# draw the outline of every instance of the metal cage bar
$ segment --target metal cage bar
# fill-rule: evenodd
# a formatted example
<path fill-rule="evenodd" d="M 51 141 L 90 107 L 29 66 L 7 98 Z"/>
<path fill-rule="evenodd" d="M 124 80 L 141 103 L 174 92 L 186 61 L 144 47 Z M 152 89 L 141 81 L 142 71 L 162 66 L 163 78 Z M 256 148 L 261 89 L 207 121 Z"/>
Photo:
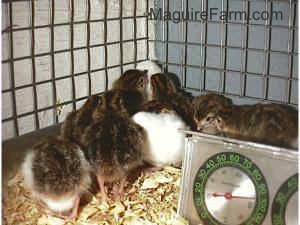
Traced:
<path fill-rule="evenodd" d="M 201 27 L 200 44 L 200 68 L 199 66 L 201 74 L 200 85 L 200 91 L 204 91 L 205 89 L 205 71 L 203 68 L 206 63 L 206 49 L 204 44 L 203 46 L 203 42 L 206 42 L 207 34 L 206 36 L 207 26 L 207 22 L 206 24 L 204 20 L 201 20 Z M 205 0 L 201 0 L 201 11 L 204 11 L 206 8 Z"/>
<path fill-rule="evenodd" d="M 53 94 L 53 99 L 54 109 L 53 114 L 54 112 L 54 119 L 56 123 L 58 123 L 57 106 L 57 98 L 56 83 L 55 78 L 56 80 L 55 69 L 55 59 L 54 54 L 55 56 L 54 47 L 55 40 L 54 37 L 54 28 L 53 24 L 55 24 L 55 0 L 52 0 L 51 3 L 51 25 L 53 26 L 50 26 L 51 32 L 51 44 L 50 48 L 51 62 L 52 82 Z"/>
<path fill-rule="evenodd" d="M 72 106 L 73 110 L 76 110 L 76 101 L 75 103 L 76 95 L 76 88 L 75 84 L 74 69 L 75 65 L 74 64 L 74 24 L 74 9 L 75 11 L 74 4 L 74 0 L 72 0 L 70 1 L 71 15 L 70 29 L 71 41 L 70 51 L 71 57 L 71 72 L 72 90 L 72 97 L 73 101 L 72 102 Z"/>
<path fill-rule="evenodd" d="M 183 71 L 180 73 L 183 87 L 194 92 L 212 91 L 231 96 L 239 96 L 243 98 L 287 104 L 297 106 L 298 104 L 295 100 L 296 83 L 298 78 L 295 74 L 295 69 L 294 64 L 297 63 L 294 59 L 298 56 L 298 51 L 295 47 L 296 32 L 298 32 L 298 26 L 295 18 L 297 2 L 293 0 L 285 1 L 279 1 L 265 0 L 261 1 L 239 0 L 223 0 L 212 3 L 220 5 L 222 11 L 229 11 L 231 6 L 238 3 L 242 10 L 249 15 L 259 6 L 255 8 L 255 4 L 260 4 L 269 15 L 268 19 L 263 22 L 243 17 L 241 21 L 233 21 L 226 18 L 226 20 L 211 20 L 195 18 L 191 20 L 181 15 L 182 35 L 182 40 L 170 40 L 164 37 L 169 37 L 174 34 L 170 33 L 163 28 L 163 40 L 149 40 L 150 42 L 161 43 L 168 47 L 159 59 L 159 62 L 168 70 L 170 67 L 172 73 L 173 68 L 180 67 Z M 280 29 L 284 29 L 289 31 L 288 49 L 274 47 L 274 44 L 279 42 L 273 41 L 274 35 L 272 32 Z M 285 21 L 275 23 L 272 17 L 272 12 L 288 5 L 289 7 L 289 13 L 285 12 L 289 17 L 289 22 L 287 25 Z M 200 69 L 199 83 L 199 87 L 187 87 L 187 75 L 194 71 L 189 69 Z M 229 26 L 241 29 L 240 45 L 236 45 L 229 41 Z M 190 38 L 194 32 L 188 30 L 189 23 L 200 23 L 201 34 L 200 35 L 200 42 L 194 41 L 195 37 Z M 275 61 L 288 56 L 288 71 L 277 73 Z M 218 40 L 217 44 L 208 40 L 209 30 L 209 26 L 220 26 Z M 170 60 L 165 54 L 169 55 L 169 51 L 176 52 L 172 47 L 179 48 L 183 47 L 181 54 L 181 63 Z M 220 53 L 219 58 L 220 63 L 216 64 L 212 64 L 208 60 L 211 48 L 219 49 Z M 187 58 L 191 53 L 195 53 L 193 46 L 200 47 L 200 61 L 191 63 Z M 239 90 L 229 91 L 227 82 L 232 82 L 234 78 L 235 74 L 239 74 Z M 240 56 L 240 65 L 233 67 L 229 64 L 233 51 L 237 52 Z M 260 33 L 261 29 L 265 31 L 264 36 L 264 40 L 258 45 L 252 42 L 256 31 Z M 188 4 L 190 0 L 181 0 L 181 8 L 177 5 L 175 10 L 180 10 L 187 15 L 189 8 Z M 203 11 L 208 11 L 211 3 L 207 0 L 202 0 L 199 8 Z M 260 67 L 256 69 L 252 61 L 256 54 L 260 57 L 263 56 L 263 60 L 259 61 Z M 253 93 L 252 87 L 254 81 L 256 86 L 261 87 L 257 93 Z M 286 81 L 286 95 L 282 94 L 282 81 Z M 211 79 L 215 79 L 219 82 L 217 87 L 211 87 Z M 273 84 L 280 85 L 281 90 L 276 95 L 276 89 Z M 163 6 L 168 4 L 168 0 L 158 0 Z M 219 74 L 217 78 L 212 78 L 215 74 Z M 228 81 L 229 76 L 233 76 L 230 81 Z M 189 79 L 189 85 L 194 82 Z M 168 25 L 169 21 L 162 21 Z M 192 49 L 187 51 L 187 46 Z M 275 3 L 278 8 L 274 8 Z M 193 73 L 193 77 L 197 76 Z"/>
<path fill-rule="evenodd" d="M 247 75 L 246 76 L 247 70 L 247 61 L 248 53 L 247 48 L 248 50 L 249 24 L 249 20 L 245 18 L 243 18 L 243 26 L 241 27 L 242 37 L 243 35 L 241 42 L 242 53 L 241 57 L 240 78 L 240 96 L 244 96 L 246 95 Z M 242 7 L 243 11 L 248 12 L 249 14 L 250 8 L 250 2 L 248 2 L 245 0 L 243 0 Z"/>
<path fill-rule="evenodd" d="M 268 99 L 269 91 L 269 83 L 270 65 L 270 54 L 271 44 L 272 30 L 271 28 L 272 24 L 272 20 L 270 17 L 270 19 L 265 21 L 265 30 L 266 28 L 265 35 L 265 43 L 264 48 L 265 52 L 264 65 L 263 74 L 262 74 L 264 78 L 264 88 L 263 86 L 264 94 L 264 99 L 266 100 Z M 273 5 L 271 1 L 269 4 L 268 0 L 265 0 L 265 9 L 267 12 L 271 12 L 273 8 Z"/>
<path fill-rule="evenodd" d="M 165 45 L 164 43 L 165 51 L 165 59 L 166 63 L 165 70 L 168 71 L 169 52 L 169 21 L 163 21 L 164 25 L 163 27 L 164 31 L 164 41 Z M 171 1 L 167 0 L 167 4 L 166 9 L 168 12 L 170 8 L 170 2 Z M 164 6 L 163 5 L 165 11 L 165 4 Z M 165 26 L 166 24 L 166 28 Z M 165 33 L 166 31 L 166 35 Z"/>
<path fill-rule="evenodd" d="M 224 72 L 220 75 L 222 75 L 220 81 L 220 87 L 219 87 L 221 92 L 224 93 L 226 92 L 226 80 L 227 62 L 227 54 L 228 28 L 228 18 L 226 18 L 226 21 L 222 20 L 222 24 L 221 24 L 223 32 L 222 31 L 221 40 L 221 44 L 220 42 L 221 50 L 221 55 L 220 53 L 221 58 L 220 60 L 222 67 L 224 70 Z M 229 9 L 229 0 L 222 0 L 222 11 L 228 11 Z M 224 4 L 226 4 L 226 10 L 224 5 Z"/>
<path fill-rule="evenodd" d="M 37 111 L 38 107 L 37 98 L 37 91 L 35 83 L 36 83 L 36 66 L 35 59 L 33 56 L 35 53 L 35 13 L 35 2 L 33 1 L 31 1 L 31 24 L 32 28 L 31 33 L 31 53 L 32 59 L 31 57 L 32 69 L 32 79 L 33 87 L 34 109 L 35 125 L 35 129 L 39 129 L 40 128 L 39 119 Z"/>
<path fill-rule="evenodd" d="M 295 29 L 292 28 L 296 27 L 297 13 L 297 8 L 296 4 L 294 4 L 292 0 L 289 0 L 289 13 L 290 11 L 289 20 L 289 40 L 288 44 L 289 62 L 289 78 L 287 82 L 287 94 L 286 103 L 289 104 L 291 103 L 292 86 L 293 74 L 294 52 L 295 44 L 294 46 L 295 40 Z"/>
<path fill-rule="evenodd" d="M 14 18 L 19 9 L 15 8 L 22 1 L 14 0 L 1 2 L 7 6 L 7 27 L 2 29 L 2 34 L 8 34 L 9 41 L 8 56 L 2 59 L 2 64 L 6 64 L 9 66 L 10 84 L 2 89 L 2 93 L 10 94 L 11 98 L 7 100 L 11 108 L 11 113 L 1 119 L 3 123 L 13 122 L 13 132 L 12 136 L 18 136 L 24 133 L 24 121 L 34 124 L 31 129 L 39 129 L 46 124 L 41 122 L 44 112 L 51 117 L 53 112 L 53 120 L 46 123 L 57 123 L 63 119 L 61 112 L 62 107 L 66 106 L 64 113 L 78 108 L 77 103 L 85 100 L 88 96 L 92 94 L 92 79 L 103 79 L 104 88 L 103 91 L 107 90 L 112 79 L 109 75 L 111 71 L 121 68 L 121 73 L 125 72 L 123 67 L 134 66 L 139 63 L 149 59 L 149 19 L 146 11 L 149 7 L 149 0 L 145 3 L 146 5 L 145 13 L 138 15 L 138 6 L 139 2 L 135 0 L 133 7 L 133 14 L 123 14 L 124 7 L 123 0 L 120 0 L 119 16 L 109 15 L 109 11 L 112 6 L 112 2 L 105 0 L 103 2 L 103 18 L 92 14 L 94 9 L 91 4 L 93 0 L 86 0 L 84 4 L 85 15 L 78 17 L 79 7 L 76 0 L 64 1 L 66 19 L 61 19 L 60 1 L 49 0 L 49 21 L 39 22 L 40 5 L 40 1 L 28 1 L 29 11 L 21 15 L 31 23 L 25 23 L 20 26 L 15 25 Z M 16 50 L 16 41 L 13 35 L 17 32 L 30 32 L 30 37 L 29 42 L 31 47 L 29 54 L 15 54 Z M 24 63 L 26 59 L 31 61 L 31 75 L 32 80 L 28 82 L 28 76 L 25 83 L 18 78 L 19 83 L 16 83 L 16 74 L 15 70 L 17 62 Z M 26 96 L 32 105 L 32 110 L 29 106 L 24 110 L 19 110 L 17 103 L 21 98 L 15 94 L 23 91 L 28 87 L 34 96 Z M 120 21 L 120 40 L 111 40 L 108 34 L 111 28 L 108 22 Z M 42 41 L 36 32 L 47 31 L 49 28 L 49 49 L 40 51 L 37 44 Z M 37 63 L 37 59 L 49 60 L 49 76 L 41 78 L 39 76 L 41 68 Z M 62 39 L 60 40 L 69 43 L 62 48 L 57 47 L 56 41 L 59 39 L 57 28 L 61 28 L 65 34 L 70 37 L 66 40 Z M 134 37 L 124 39 L 124 31 L 123 29 L 124 21 L 133 26 L 134 32 Z M 74 27 L 84 26 L 86 31 L 81 40 L 85 40 L 83 45 L 78 45 L 77 32 Z M 123 45 L 133 43 L 134 48 L 130 49 L 134 55 L 134 59 L 123 60 L 126 55 Z M 38 87 L 45 88 L 49 91 L 50 101 L 44 104 L 40 99 L 39 91 L 46 91 Z M 103 25 L 103 42 L 96 37 L 92 32 L 92 22 L 96 30 Z M 59 54 L 65 54 L 63 60 L 67 60 L 68 63 L 66 71 L 71 71 L 67 73 L 58 70 L 64 62 L 60 62 L 58 58 Z M 84 90 L 81 90 L 79 98 L 80 85 L 80 78 L 87 78 L 88 82 L 87 93 L 83 95 Z M 100 48 L 104 50 L 104 54 L 98 59 L 102 62 L 93 59 L 92 51 Z M 80 72 L 77 61 L 81 54 L 87 54 L 85 65 L 80 65 Z M 145 19 L 146 23 L 146 31 L 143 30 L 142 36 L 137 33 L 140 26 L 145 25 L 140 23 L 139 19 Z M 62 90 L 64 83 L 68 83 L 68 92 L 68 97 L 61 96 L 64 90 Z M 145 46 L 145 55 L 141 58 L 138 53 L 138 49 L 141 45 Z M 120 54 L 120 61 L 111 64 L 109 60 L 112 60 L 114 54 Z M 109 46 L 120 45 L 120 52 L 115 52 Z M 99 77 L 97 72 L 103 72 L 104 77 Z M 98 91 L 93 91 L 93 94 L 102 93 Z M 26 76 L 30 75 L 26 72 Z"/>
<path fill-rule="evenodd" d="M 14 74 L 15 76 L 14 69 L 14 62 L 12 61 L 11 60 L 10 65 L 11 84 L 12 92 L 11 90 L 12 98 L 12 108 L 14 127 L 14 135 L 18 136 L 19 134 L 19 129 L 17 117 L 17 111 L 16 100 L 15 89 L 14 91 L 15 85 L 15 81 Z M 14 56 L 13 36 L 13 32 L 11 31 L 9 31 L 10 36 L 10 57 L 13 58 Z M 9 6 L 8 4 L 9 10 L 9 23 L 10 27 L 13 27 L 12 2 L 9 2 Z"/>
<path fill-rule="evenodd" d="M 107 40 L 107 25 L 108 9 L 108 1 L 106 0 L 104 2 L 104 43 L 105 43 L 104 47 L 105 61 L 105 66 L 104 64 L 105 70 L 105 90 L 108 90 L 108 81 L 109 83 L 108 72 L 107 68 L 108 66 L 108 57 Z"/>
<path fill-rule="evenodd" d="M 187 45 L 188 39 L 188 19 L 186 19 L 184 25 L 184 56 L 183 55 L 184 59 L 183 61 L 185 66 L 187 64 L 188 50 L 188 43 Z M 187 68 L 188 67 L 184 66 L 183 77 L 183 87 L 186 88 L 187 81 Z M 188 14 L 189 10 L 189 0 L 186 0 L 183 8 L 185 9 L 186 14 Z"/>
<path fill-rule="evenodd" d="M 90 97 L 92 92 L 91 75 L 91 60 L 90 43 L 90 27 L 91 9 L 91 4 L 90 0 L 87 0 L 87 8 L 88 6 L 87 13 L 88 11 L 87 20 L 87 47 L 88 65 L 88 94 Z"/>
<path fill-rule="evenodd" d="M 207 21 L 203 21 L 204 25 L 204 40 L 203 38 L 204 44 L 202 41 L 201 43 L 204 47 L 204 53 L 203 55 L 204 59 L 202 70 L 203 68 L 203 91 L 206 91 L 206 80 L 207 70 L 206 72 L 207 64 L 207 36 L 208 25 Z M 202 0 L 203 7 L 201 7 L 207 11 L 208 11 L 208 0 Z"/>
<path fill-rule="evenodd" d="M 149 60 L 149 50 L 150 52 L 149 48 L 150 50 L 149 43 L 149 17 L 147 16 L 148 14 L 148 12 L 146 12 L 146 38 L 147 36 L 146 45 L 147 45 L 146 54 L 147 60 Z M 146 10 L 149 11 L 149 0 L 146 0 Z"/>
<path fill-rule="evenodd" d="M 181 45 L 181 60 L 180 69 L 181 81 L 182 85 L 180 86 L 184 87 L 185 81 L 185 66 L 184 68 L 185 63 L 185 59 L 186 53 L 185 49 L 186 49 L 185 45 L 186 43 L 185 39 L 186 23 L 183 17 L 181 20 L 181 25 L 182 41 L 180 47 Z M 185 0 L 181 0 L 181 8 L 182 12 L 186 12 L 187 9 L 186 8 Z"/>
<path fill-rule="evenodd" d="M 123 18 L 122 20 L 123 14 L 123 0 L 119 0 L 119 14 L 120 22 L 119 20 L 120 26 L 120 38 L 119 36 L 120 40 L 120 64 L 121 74 L 123 74 Z"/>
<path fill-rule="evenodd" d="M 134 0 L 134 8 L 133 6 L 134 13 L 133 11 L 134 15 L 134 27 L 133 31 L 134 37 L 134 63 L 135 61 L 134 65 L 136 68 L 137 62 L 136 64 L 137 60 L 137 0 Z"/>

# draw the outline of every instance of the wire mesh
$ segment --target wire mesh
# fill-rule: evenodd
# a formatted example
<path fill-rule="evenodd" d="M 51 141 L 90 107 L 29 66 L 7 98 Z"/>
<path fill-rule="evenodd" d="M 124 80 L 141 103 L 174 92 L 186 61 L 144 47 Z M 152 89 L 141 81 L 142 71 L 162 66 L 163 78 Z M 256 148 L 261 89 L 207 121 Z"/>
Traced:
<path fill-rule="evenodd" d="M 175 11 L 184 12 L 186 16 L 193 11 L 207 12 L 214 7 L 225 12 L 236 11 L 246 12 L 250 16 L 254 11 L 266 12 L 270 15 L 281 10 L 284 20 L 277 20 L 270 16 L 264 20 L 254 20 L 249 17 L 240 20 L 218 19 L 195 19 L 180 17 L 180 23 L 169 22 L 175 18 L 158 17 L 162 26 L 157 23 L 156 32 L 156 38 L 148 41 L 155 43 L 158 55 L 158 60 L 167 71 L 178 73 L 182 83 L 182 87 L 192 92 L 215 92 L 242 99 L 246 102 L 268 101 L 298 106 L 298 46 L 297 1 L 247 0 L 203 0 L 199 1 L 187 0 L 177 0 L 173 1 L 163 0 L 156 0 L 156 14 L 161 8 L 170 12 L 171 17 Z M 159 50 L 163 46 L 164 51 Z"/>
<path fill-rule="evenodd" d="M 10 69 L 2 69 L 5 79 L 10 80 L 9 85 L 4 85 L 2 89 L 6 113 L 4 113 L 2 120 L 4 132 L 4 139 L 16 136 L 63 121 L 67 113 L 78 108 L 88 96 L 102 92 L 108 89 L 114 79 L 126 69 L 135 67 L 137 63 L 144 61 L 148 58 L 149 50 L 148 39 L 148 24 L 145 32 L 137 32 L 144 29 L 145 23 L 148 19 L 146 11 L 148 7 L 148 0 L 142 4 L 136 0 L 132 1 L 122 0 L 115 1 L 101 0 L 69 0 L 22 1 L 13 0 L 9 1 L 2 1 L 4 23 L 2 27 L 2 35 L 6 38 L 3 43 L 4 49 L 2 53 L 2 67 Z M 30 68 L 20 75 L 22 66 L 30 61 Z M 133 32 L 128 35 L 127 27 Z M 45 78 L 43 73 L 49 73 Z M 120 35 L 115 35 L 116 30 Z"/>

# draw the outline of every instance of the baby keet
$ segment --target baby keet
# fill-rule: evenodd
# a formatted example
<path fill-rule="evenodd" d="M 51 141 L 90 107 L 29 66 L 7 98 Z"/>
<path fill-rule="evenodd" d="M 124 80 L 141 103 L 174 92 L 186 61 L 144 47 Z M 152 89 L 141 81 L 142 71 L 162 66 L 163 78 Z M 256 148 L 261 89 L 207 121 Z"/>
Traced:
<path fill-rule="evenodd" d="M 76 218 L 79 205 L 80 197 L 89 187 L 91 182 L 90 175 L 90 167 L 81 149 L 76 145 L 58 137 L 48 137 L 36 144 L 27 155 L 22 166 L 22 170 L 24 177 L 25 186 L 32 192 L 33 197 L 45 204 L 47 207 L 60 216 L 66 218 Z"/>

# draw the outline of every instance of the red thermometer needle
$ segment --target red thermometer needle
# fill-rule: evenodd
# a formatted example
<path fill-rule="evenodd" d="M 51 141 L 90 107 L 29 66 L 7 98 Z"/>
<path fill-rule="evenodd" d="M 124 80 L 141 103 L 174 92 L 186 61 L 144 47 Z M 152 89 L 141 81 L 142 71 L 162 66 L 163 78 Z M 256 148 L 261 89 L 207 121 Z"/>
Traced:
<path fill-rule="evenodd" d="M 212 196 L 215 197 L 223 197 L 227 199 L 227 200 L 236 199 L 248 199 L 255 200 L 255 197 L 250 197 L 238 196 L 234 196 L 230 193 L 229 192 L 223 193 L 225 194 L 214 192 L 216 193 L 212 193 Z"/>

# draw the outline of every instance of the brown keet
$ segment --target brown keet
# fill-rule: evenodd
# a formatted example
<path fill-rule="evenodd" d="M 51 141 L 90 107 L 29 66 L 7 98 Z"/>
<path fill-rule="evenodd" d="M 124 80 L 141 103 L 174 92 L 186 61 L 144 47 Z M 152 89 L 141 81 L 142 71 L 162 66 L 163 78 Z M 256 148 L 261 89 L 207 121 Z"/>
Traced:
<path fill-rule="evenodd" d="M 216 128 L 215 120 L 212 119 L 212 118 L 214 114 L 228 105 L 232 105 L 232 100 L 222 95 L 216 94 L 211 93 L 211 94 L 202 95 L 194 98 L 193 101 L 193 117 L 195 122 L 197 126 L 197 130 L 205 133 L 212 134 L 216 134 L 219 132 Z"/>
<path fill-rule="evenodd" d="M 145 95 L 147 87 L 148 79 L 146 70 L 141 70 L 131 69 L 133 70 L 128 70 L 117 79 L 113 84 L 113 89 L 102 94 L 98 95 L 92 95 L 79 110 L 70 113 L 67 117 L 62 125 L 61 132 L 62 136 L 73 141 L 77 141 L 85 128 L 92 122 L 92 113 L 96 108 L 98 104 L 99 99 L 102 98 L 102 104 L 97 110 L 109 109 L 122 110 L 127 110 L 130 115 L 134 114 L 140 106 L 146 100 Z"/>
<path fill-rule="evenodd" d="M 163 73 L 158 73 L 151 76 L 151 83 L 152 89 L 153 99 L 160 100 L 167 98 L 172 95 L 178 93 L 178 89 L 177 88 L 171 80 Z"/>
<path fill-rule="evenodd" d="M 125 90 L 137 91 L 137 92 L 141 93 L 145 101 L 147 98 L 147 91 L 148 77 L 147 70 L 143 70 L 131 69 L 129 70 L 128 70 L 119 77 L 113 84 L 112 89 Z"/>
<path fill-rule="evenodd" d="M 36 144 L 26 156 L 22 166 L 22 170 L 24 177 L 25 186 L 32 192 L 33 197 L 40 201 L 59 216 L 64 218 L 73 219 L 77 217 L 77 214 L 81 195 L 89 188 L 91 182 L 90 175 L 90 166 L 85 157 L 83 152 L 80 147 L 59 137 L 48 137 Z"/>
<path fill-rule="evenodd" d="M 124 113 L 112 110 L 107 110 L 103 111 L 95 111 L 93 115 L 94 121 L 85 131 L 82 136 L 81 141 L 85 147 L 87 157 L 97 178 L 103 199 L 107 199 L 107 194 L 104 185 L 105 182 L 109 182 L 121 181 L 118 189 L 115 194 L 115 198 L 123 194 L 123 190 L 127 175 L 130 171 L 138 166 L 142 164 L 142 150 L 144 147 L 146 135 L 142 127 L 132 121 L 126 112 Z"/>
<path fill-rule="evenodd" d="M 175 86 L 173 80 L 169 79 L 167 75 L 162 73 L 158 73 L 151 76 L 151 82 L 153 97 L 153 99 L 158 101 L 167 106 L 171 109 L 175 111 L 179 116 L 192 130 L 196 130 L 196 126 L 193 117 L 193 111 L 192 102 L 193 98 L 190 94 L 179 88 Z"/>
<path fill-rule="evenodd" d="M 100 97 L 99 95 L 91 95 L 87 100 L 81 108 L 68 114 L 68 115 L 62 124 L 61 129 L 61 136 L 64 138 L 74 142 L 78 144 L 80 144 L 79 140 L 83 132 L 88 125 L 92 123 L 92 115 L 98 104 Z"/>
<path fill-rule="evenodd" d="M 147 77 L 147 71 L 135 70 L 128 70 L 115 81 L 113 85 L 113 89 L 106 92 L 100 95 L 90 97 L 84 106 L 76 112 L 71 113 L 67 118 L 62 127 L 62 132 L 63 136 L 79 144 L 84 149 L 93 168 L 94 172 L 97 176 L 100 187 L 104 197 L 106 196 L 104 186 L 104 182 L 108 182 L 122 180 L 121 185 L 118 192 L 122 192 L 123 186 L 127 172 L 141 162 L 141 158 L 140 154 L 142 142 L 143 130 L 140 126 L 132 122 L 130 116 L 137 112 L 146 99 L 146 92 L 148 80 Z"/>
<path fill-rule="evenodd" d="M 200 119 L 196 113 L 194 117 L 198 119 L 198 127 L 200 131 L 212 127 L 220 134 L 222 134 L 227 137 L 235 138 L 248 141 L 252 141 L 276 146 L 290 148 L 298 148 L 298 114 L 297 110 L 289 106 L 277 104 L 264 104 L 246 105 L 221 104 L 210 111 L 206 109 L 206 115 L 202 114 Z"/>
<path fill-rule="evenodd" d="M 135 91 L 129 90 L 125 90 L 115 89 L 106 92 L 100 96 L 100 98 L 101 104 L 97 104 L 97 107 L 95 108 L 98 112 L 101 111 L 112 111 L 126 113 L 130 115 L 134 114 L 140 107 L 144 102 L 144 99 L 140 93 Z"/>
<path fill-rule="evenodd" d="M 144 102 L 143 96 L 139 92 L 128 90 L 111 90 L 99 95 L 94 95 L 88 98 L 84 105 L 78 110 L 70 113 L 66 118 L 61 127 L 61 133 L 63 137 L 76 143 L 80 145 L 81 144 L 79 141 L 81 136 L 84 131 L 93 121 L 92 116 L 95 110 L 99 112 L 108 110 L 111 111 L 116 111 L 124 113 L 128 113 L 128 115 L 132 115 L 138 111 L 140 107 Z M 101 101 L 101 104 L 98 103 Z"/>

